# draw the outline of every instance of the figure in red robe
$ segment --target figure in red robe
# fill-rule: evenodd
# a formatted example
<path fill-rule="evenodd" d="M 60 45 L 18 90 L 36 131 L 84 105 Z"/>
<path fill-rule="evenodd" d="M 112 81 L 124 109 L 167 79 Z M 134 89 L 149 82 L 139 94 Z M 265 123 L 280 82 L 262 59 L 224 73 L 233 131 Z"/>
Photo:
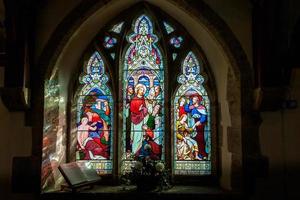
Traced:
<path fill-rule="evenodd" d="M 146 87 L 142 84 L 137 84 L 135 87 L 135 95 L 132 99 L 130 103 L 130 107 L 131 127 L 130 141 L 132 150 L 131 152 L 134 154 L 138 153 L 142 145 L 143 137 L 143 131 L 142 126 L 147 122 L 148 118 L 148 112 L 145 101 L 144 96 L 144 95 L 146 91 Z"/>

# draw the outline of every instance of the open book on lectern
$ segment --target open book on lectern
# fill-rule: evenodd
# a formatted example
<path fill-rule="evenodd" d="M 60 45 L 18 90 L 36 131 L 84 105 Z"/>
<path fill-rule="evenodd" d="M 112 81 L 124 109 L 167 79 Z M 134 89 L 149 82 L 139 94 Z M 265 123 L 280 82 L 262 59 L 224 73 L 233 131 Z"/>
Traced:
<path fill-rule="evenodd" d="M 69 163 L 61 164 L 59 167 L 59 169 L 66 181 L 70 187 L 74 187 L 87 185 L 95 183 L 101 180 L 101 178 L 97 173 L 95 169 L 91 169 L 87 167 L 86 167 L 85 163 L 81 162 L 73 162 Z"/>

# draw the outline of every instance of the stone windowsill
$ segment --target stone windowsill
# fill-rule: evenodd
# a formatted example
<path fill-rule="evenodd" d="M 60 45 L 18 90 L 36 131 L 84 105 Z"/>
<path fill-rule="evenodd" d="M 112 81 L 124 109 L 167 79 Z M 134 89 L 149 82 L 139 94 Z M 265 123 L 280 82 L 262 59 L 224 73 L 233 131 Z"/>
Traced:
<path fill-rule="evenodd" d="M 140 199 L 144 200 L 149 199 L 175 199 L 188 200 L 188 198 L 193 199 L 243 199 L 241 194 L 229 192 L 216 187 L 190 186 L 183 186 L 177 185 L 168 190 L 160 192 L 153 191 L 149 192 L 137 192 L 134 186 L 129 187 L 117 186 L 100 186 L 98 185 L 93 187 L 93 189 L 83 189 L 76 193 L 61 191 L 53 192 L 49 193 L 45 193 L 41 195 L 41 199 L 53 199 L 57 200 L 62 199 L 66 200 L 69 199 L 89 199 L 93 200 L 98 199 L 104 200 L 107 199 L 111 200 L 118 199 L 124 200 L 125 199 Z"/>

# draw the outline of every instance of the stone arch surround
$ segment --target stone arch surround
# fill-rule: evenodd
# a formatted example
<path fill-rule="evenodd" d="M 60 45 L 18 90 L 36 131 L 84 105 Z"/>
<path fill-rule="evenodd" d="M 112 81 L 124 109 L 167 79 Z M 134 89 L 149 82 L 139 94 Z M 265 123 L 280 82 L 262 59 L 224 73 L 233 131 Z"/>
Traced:
<path fill-rule="evenodd" d="M 165 1 L 153 0 L 147 2 L 156 6 L 174 18 L 189 31 L 189 33 L 201 47 L 207 58 L 214 76 L 215 77 L 220 114 L 219 129 L 220 175 L 220 184 L 223 188 L 237 190 L 241 189 L 245 179 L 247 179 L 248 171 L 246 163 L 248 163 L 247 155 L 259 153 L 258 144 L 256 136 L 258 135 L 257 124 L 251 115 L 253 82 L 252 70 L 244 52 L 239 43 L 231 31 L 221 18 L 216 15 L 206 4 L 201 1 L 197 1 L 197 5 L 192 5 L 183 0 L 169 0 Z M 93 1 L 83 2 L 76 7 L 59 25 L 51 36 L 40 56 L 37 66 L 37 72 L 40 78 L 34 79 L 37 86 L 50 76 L 55 69 L 59 69 L 59 78 L 61 86 L 61 94 L 67 94 L 71 71 L 76 68 L 83 52 L 100 29 L 110 20 L 117 16 L 122 11 L 140 1 L 128 0 L 114 1 Z M 34 124 L 33 135 L 37 135 L 33 139 L 33 155 L 41 155 L 42 143 L 41 145 L 43 128 L 42 120 L 37 120 L 41 122 Z M 36 113 L 42 113 L 44 92 L 42 88 L 34 87 L 32 93 L 41 95 L 33 95 L 33 110 Z M 40 114 L 36 114 L 35 117 L 40 119 L 44 117 Z M 249 133 L 252 133 L 252 139 L 248 141 Z"/>

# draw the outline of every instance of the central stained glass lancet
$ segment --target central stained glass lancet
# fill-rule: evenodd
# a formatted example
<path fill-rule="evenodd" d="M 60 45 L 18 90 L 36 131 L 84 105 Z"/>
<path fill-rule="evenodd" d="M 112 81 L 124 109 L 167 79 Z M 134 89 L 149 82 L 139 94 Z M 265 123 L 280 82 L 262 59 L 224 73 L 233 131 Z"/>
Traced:
<path fill-rule="evenodd" d="M 126 51 L 124 60 L 123 73 L 123 122 L 122 145 L 123 152 L 122 159 L 122 171 L 128 171 L 133 163 L 132 161 L 136 160 L 140 157 L 149 156 L 153 159 L 160 160 L 164 159 L 164 150 L 163 146 L 164 134 L 164 75 L 164 66 L 161 52 L 157 45 L 158 39 L 153 30 L 153 24 L 149 17 L 145 15 L 140 15 L 133 24 L 133 33 L 126 37 L 130 45 Z M 151 146 L 152 152 L 145 151 L 145 146 Z"/>

